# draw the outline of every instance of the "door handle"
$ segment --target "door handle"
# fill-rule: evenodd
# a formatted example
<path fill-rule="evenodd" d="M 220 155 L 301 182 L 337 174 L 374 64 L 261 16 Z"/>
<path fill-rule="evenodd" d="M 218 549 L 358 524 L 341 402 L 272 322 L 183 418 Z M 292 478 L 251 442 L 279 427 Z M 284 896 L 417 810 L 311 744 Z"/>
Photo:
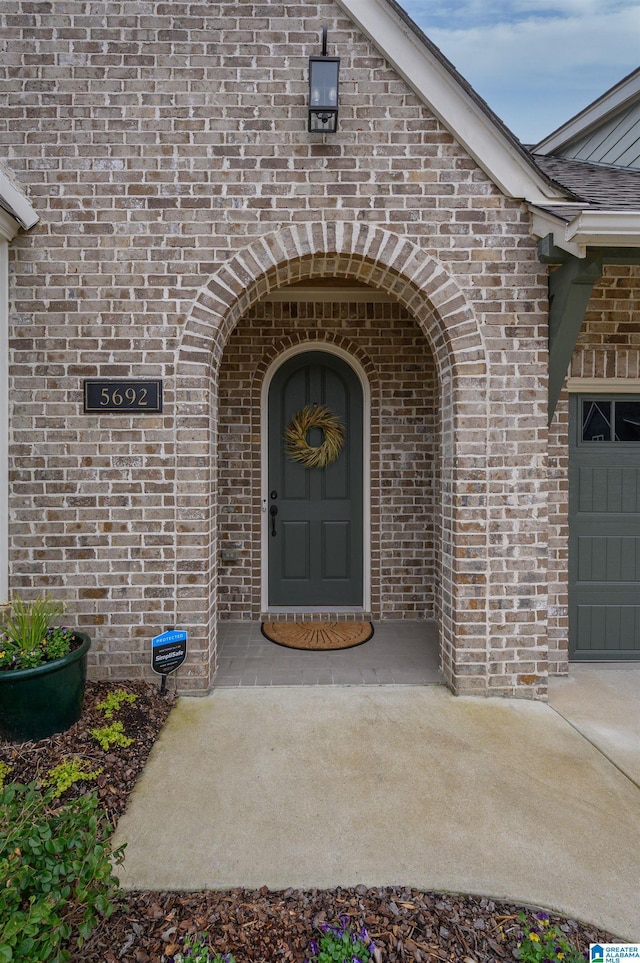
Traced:
<path fill-rule="evenodd" d="M 272 524 L 272 529 L 271 534 L 274 538 L 276 535 L 276 517 L 278 513 L 278 509 L 276 505 L 272 505 L 270 508 L 270 512 Z"/>

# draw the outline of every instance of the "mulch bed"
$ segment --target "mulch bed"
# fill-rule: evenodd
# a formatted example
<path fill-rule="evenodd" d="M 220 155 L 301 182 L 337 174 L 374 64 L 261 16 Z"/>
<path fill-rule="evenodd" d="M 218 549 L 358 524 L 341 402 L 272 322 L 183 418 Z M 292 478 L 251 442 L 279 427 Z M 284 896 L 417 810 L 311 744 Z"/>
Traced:
<path fill-rule="evenodd" d="M 478 897 L 437 894 L 399 888 L 368 889 L 364 888 L 274 892 L 264 888 L 258 891 L 239 889 L 221 892 L 170 893 L 146 892 L 128 893 L 112 917 L 100 924 L 81 949 L 73 951 L 73 963 L 159 963 L 176 948 L 180 935 L 207 932 L 212 950 L 233 953 L 238 963 L 302 962 L 306 959 L 315 921 L 336 921 L 341 914 L 348 914 L 357 925 L 364 924 L 380 948 L 382 962 L 413 961 L 417 963 L 487 963 L 518 958 L 516 947 L 521 925 L 518 915 L 522 907 Z M 39 742 L 16 745 L 0 744 L 0 760 L 13 767 L 9 778 L 22 783 L 41 777 L 65 758 L 76 755 L 103 772 L 95 783 L 77 784 L 66 793 L 66 799 L 95 787 L 113 825 L 124 810 L 130 793 L 174 702 L 146 683 L 88 683 L 82 719 L 67 732 Z M 125 732 L 136 739 L 130 747 L 104 752 L 89 734 L 89 729 L 107 724 L 96 705 L 118 688 L 139 696 L 133 705 L 123 705 L 115 718 L 122 720 Z M 551 922 L 559 925 L 570 940 L 584 951 L 590 942 L 613 942 L 615 937 L 592 926 L 552 915 Z M 528 918 L 533 920 L 533 909 L 527 909 Z"/>
<path fill-rule="evenodd" d="M 174 703 L 171 697 L 159 695 L 158 687 L 142 683 L 87 683 L 82 715 L 78 723 L 65 732 L 40 741 L 17 744 L 0 743 L 0 760 L 13 767 L 8 778 L 22 784 L 42 777 L 66 758 L 78 757 L 92 770 L 103 768 L 95 783 L 77 783 L 63 795 L 63 799 L 75 798 L 90 789 L 97 791 L 102 806 L 109 816 L 114 826 L 126 807 L 128 798 Z M 103 751 L 90 733 L 90 729 L 108 726 L 115 721 L 122 721 L 124 734 L 135 738 L 130 747 L 117 747 L 108 752 Z M 124 703 L 112 719 L 106 719 L 104 713 L 96 708 L 108 694 L 120 690 L 135 694 L 137 698 L 133 704 Z"/>

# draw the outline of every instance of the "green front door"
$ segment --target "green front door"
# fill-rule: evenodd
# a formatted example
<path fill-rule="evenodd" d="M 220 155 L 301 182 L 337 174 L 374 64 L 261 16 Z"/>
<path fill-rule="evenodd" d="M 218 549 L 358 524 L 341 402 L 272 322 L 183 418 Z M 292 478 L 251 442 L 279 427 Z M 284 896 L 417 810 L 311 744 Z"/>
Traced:
<path fill-rule="evenodd" d="M 266 522 L 268 529 L 269 606 L 361 606 L 363 602 L 363 397 L 360 382 L 352 368 L 338 356 L 318 351 L 312 351 L 292 357 L 278 370 L 270 385 L 268 411 L 268 481 Z M 293 460 L 287 450 L 284 436 L 293 419 L 306 409 L 313 411 L 315 406 L 323 406 L 339 419 L 343 432 L 341 449 L 336 458 L 324 467 L 308 467 Z M 327 438 L 321 428 L 313 427 L 304 436 L 311 449 L 321 447 Z"/>
<path fill-rule="evenodd" d="M 570 414 L 569 487 L 569 656 L 578 661 L 640 660 L 640 398 L 636 396 L 596 396 L 571 397 Z"/>

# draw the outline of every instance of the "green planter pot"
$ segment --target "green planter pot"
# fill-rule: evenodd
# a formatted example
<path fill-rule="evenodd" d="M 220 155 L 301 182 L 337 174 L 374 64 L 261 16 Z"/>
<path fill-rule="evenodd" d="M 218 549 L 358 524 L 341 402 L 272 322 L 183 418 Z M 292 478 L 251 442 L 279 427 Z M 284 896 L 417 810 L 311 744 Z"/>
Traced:
<path fill-rule="evenodd" d="M 11 742 L 20 742 L 43 739 L 68 729 L 79 719 L 82 709 L 86 678 L 87 655 L 91 642 L 90 637 L 80 632 L 74 632 L 74 637 L 82 642 L 80 646 L 61 659 L 33 668 L 14 670 L 0 670 L 0 737 Z"/>

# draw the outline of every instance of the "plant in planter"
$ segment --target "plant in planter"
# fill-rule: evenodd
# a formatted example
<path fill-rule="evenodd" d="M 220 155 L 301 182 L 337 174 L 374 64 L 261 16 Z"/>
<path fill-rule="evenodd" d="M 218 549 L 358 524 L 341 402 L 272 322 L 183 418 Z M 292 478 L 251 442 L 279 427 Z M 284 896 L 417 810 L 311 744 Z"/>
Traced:
<path fill-rule="evenodd" d="M 80 717 L 86 680 L 86 661 L 91 639 L 83 633 L 58 625 L 64 613 L 63 603 L 46 596 L 30 601 L 14 598 L 0 623 L 0 736 L 11 741 L 37 740 L 68 729 Z"/>

